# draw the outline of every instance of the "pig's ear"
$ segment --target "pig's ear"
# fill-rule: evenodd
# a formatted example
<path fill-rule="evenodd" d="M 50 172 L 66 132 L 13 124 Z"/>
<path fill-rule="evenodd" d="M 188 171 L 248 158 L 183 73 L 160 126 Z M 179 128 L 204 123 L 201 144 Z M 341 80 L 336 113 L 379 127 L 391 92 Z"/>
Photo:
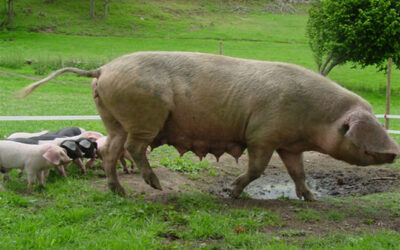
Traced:
<path fill-rule="evenodd" d="M 52 147 L 49 147 L 43 155 L 44 158 L 48 161 L 55 165 L 59 165 L 61 160 L 61 157 L 59 152 Z"/>
<path fill-rule="evenodd" d="M 362 149 L 370 152 L 390 154 L 400 154 L 400 148 L 398 144 L 392 139 L 374 115 L 368 112 L 364 111 L 357 111 L 350 113 L 348 117 L 340 130 L 345 133 L 343 134 L 352 141 L 356 145 Z"/>
<path fill-rule="evenodd" d="M 84 140 L 81 140 L 79 143 L 79 145 L 86 149 L 90 149 L 91 143 L 88 139 Z"/>

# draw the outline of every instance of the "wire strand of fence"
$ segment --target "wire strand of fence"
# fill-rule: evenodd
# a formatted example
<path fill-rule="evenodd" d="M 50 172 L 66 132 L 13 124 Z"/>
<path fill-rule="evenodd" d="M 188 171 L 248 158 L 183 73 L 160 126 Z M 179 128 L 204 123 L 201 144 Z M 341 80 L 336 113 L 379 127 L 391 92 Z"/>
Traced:
<path fill-rule="evenodd" d="M 0 116 L 0 121 L 36 121 L 53 120 L 53 121 L 60 120 L 58 121 L 67 120 L 101 120 L 100 116 L 96 115 L 83 115 L 81 116 L 75 115 L 71 116 Z M 375 116 L 378 118 L 383 118 L 400 119 L 400 115 L 391 115 L 379 114 Z M 393 134 L 400 134 L 400 131 L 392 130 L 387 130 L 388 133 Z"/>

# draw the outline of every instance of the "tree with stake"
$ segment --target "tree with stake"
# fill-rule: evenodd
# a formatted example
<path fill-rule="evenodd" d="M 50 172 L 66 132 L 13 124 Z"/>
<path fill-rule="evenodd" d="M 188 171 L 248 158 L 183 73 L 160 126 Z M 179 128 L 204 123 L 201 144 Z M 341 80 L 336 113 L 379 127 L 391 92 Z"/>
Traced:
<path fill-rule="evenodd" d="M 400 67 L 400 1 L 396 0 L 316 0 L 309 12 L 309 18 L 307 26 L 307 34 L 309 38 L 309 42 L 315 58 L 319 70 L 322 75 L 326 75 L 336 66 L 348 62 L 352 62 L 363 67 L 370 65 L 374 65 L 380 70 L 386 70 L 387 66 L 386 62 L 389 57 L 393 58 L 393 63 Z"/>

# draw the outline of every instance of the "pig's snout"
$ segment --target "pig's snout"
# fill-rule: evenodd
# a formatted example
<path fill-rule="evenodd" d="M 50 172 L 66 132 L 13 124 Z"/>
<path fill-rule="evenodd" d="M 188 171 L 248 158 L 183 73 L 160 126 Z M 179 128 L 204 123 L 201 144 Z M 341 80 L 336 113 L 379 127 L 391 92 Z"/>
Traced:
<path fill-rule="evenodd" d="M 365 151 L 365 154 L 369 156 L 369 157 L 373 159 L 372 161 L 376 164 L 393 163 L 397 157 L 399 155 L 392 153 L 376 153 Z"/>

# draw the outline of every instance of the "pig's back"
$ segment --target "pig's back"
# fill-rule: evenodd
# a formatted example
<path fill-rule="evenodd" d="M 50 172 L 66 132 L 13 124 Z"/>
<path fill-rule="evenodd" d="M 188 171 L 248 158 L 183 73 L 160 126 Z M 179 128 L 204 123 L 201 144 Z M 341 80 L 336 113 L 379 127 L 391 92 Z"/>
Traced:
<path fill-rule="evenodd" d="M 10 141 L 0 141 L 0 164 L 5 168 L 20 168 L 20 169 L 24 168 L 25 164 L 28 160 L 32 161 L 36 161 L 38 157 L 42 157 L 39 153 L 40 150 L 38 145 L 32 145 L 21 143 Z"/>

